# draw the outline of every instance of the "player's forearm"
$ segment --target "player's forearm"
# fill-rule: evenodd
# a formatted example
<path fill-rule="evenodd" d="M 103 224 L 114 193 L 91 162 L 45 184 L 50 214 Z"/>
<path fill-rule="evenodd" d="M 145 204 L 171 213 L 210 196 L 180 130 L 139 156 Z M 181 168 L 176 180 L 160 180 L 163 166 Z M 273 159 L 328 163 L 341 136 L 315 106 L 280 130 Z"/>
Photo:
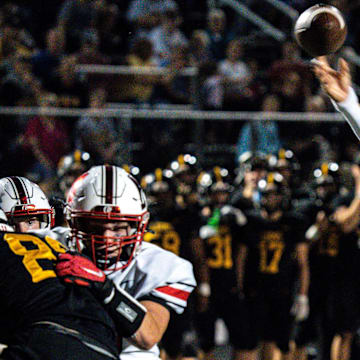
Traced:
<path fill-rule="evenodd" d="M 136 332 L 131 338 L 131 342 L 138 347 L 142 349 L 148 350 L 158 343 L 159 343 L 167 327 L 170 317 L 169 311 L 161 305 L 150 301 L 141 301 L 142 305 L 144 305 L 147 310 L 147 312 L 140 326 Z"/>
<path fill-rule="evenodd" d="M 301 295 L 307 295 L 310 282 L 310 272 L 308 258 L 308 245 L 305 243 L 300 243 L 297 247 L 297 256 L 299 268 L 299 287 L 298 294 Z"/>
<path fill-rule="evenodd" d="M 339 111 L 344 117 L 351 127 L 353 131 L 360 141 L 360 108 L 357 96 L 353 88 L 350 88 L 349 93 L 346 99 L 342 102 L 338 103 L 331 99 L 331 101 L 337 111 Z"/>
<path fill-rule="evenodd" d="M 190 243 L 191 245 L 191 249 L 193 257 L 193 261 L 194 269 L 198 283 L 210 283 L 210 271 L 207 263 L 203 240 L 199 237 L 195 235 Z"/>
<path fill-rule="evenodd" d="M 239 248 L 236 258 L 236 270 L 237 284 L 238 290 L 242 292 L 244 287 L 245 266 L 246 261 L 247 257 L 247 247 L 244 245 L 240 245 Z"/>
<path fill-rule="evenodd" d="M 307 266 L 300 266 L 299 277 L 299 289 L 298 294 L 301 295 L 307 295 L 310 281 L 310 274 L 309 267 Z"/>
<path fill-rule="evenodd" d="M 360 220 L 360 195 L 356 194 L 352 202 L 348 208 L 343 208 L 338 211 L 334 213 L 334 218 L 337 224 L 339 224 L 344 232 L 347 233 L 354 231 L 359 226 Z"/>

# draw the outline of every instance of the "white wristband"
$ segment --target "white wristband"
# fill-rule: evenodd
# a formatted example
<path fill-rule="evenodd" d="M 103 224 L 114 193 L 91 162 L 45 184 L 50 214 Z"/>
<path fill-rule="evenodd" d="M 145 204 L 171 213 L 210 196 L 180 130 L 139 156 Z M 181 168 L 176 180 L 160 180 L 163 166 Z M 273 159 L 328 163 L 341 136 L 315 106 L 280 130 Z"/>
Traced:
<path fill-rule="evenodd" d="M 211 288 L 209 283 L 208 283 L 202 282 L 204 283 L 200 283 L 198 287 L 198 292 L 201 296 L 208 297 L 211 295 Z"/>

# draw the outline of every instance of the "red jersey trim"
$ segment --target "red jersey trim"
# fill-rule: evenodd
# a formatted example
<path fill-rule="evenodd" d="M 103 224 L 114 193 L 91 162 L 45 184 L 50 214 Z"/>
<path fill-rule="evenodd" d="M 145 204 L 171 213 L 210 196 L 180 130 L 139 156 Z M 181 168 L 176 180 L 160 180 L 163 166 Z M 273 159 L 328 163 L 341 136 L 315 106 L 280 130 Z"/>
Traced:
<path fill-rule="evenodd" d="M 187 300 L 190 294 L 190 292 L 178 289 L 168 286 L 164 286 L 162 287 L 156 288 L 155 290 L 174 297 L 178 298 L 185 301 Z"/>

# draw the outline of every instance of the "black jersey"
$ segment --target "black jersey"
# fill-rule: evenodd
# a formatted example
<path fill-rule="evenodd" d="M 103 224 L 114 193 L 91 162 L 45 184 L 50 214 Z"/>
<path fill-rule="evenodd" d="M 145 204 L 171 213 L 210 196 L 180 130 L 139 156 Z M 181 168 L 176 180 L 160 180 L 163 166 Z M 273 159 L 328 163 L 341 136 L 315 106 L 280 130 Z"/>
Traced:
<path fill-rule="evenodd" d="M 277 221 L 271 221 L 262 217 L 259 211 L 248 212 L 248 223 L 245 228 L 240 239 L 248 248 L 248 252 L 245 271 L 245 289 L 253 289 L 259 291 L 290 292 L 295 278 L 297 268 L 295 258 L 295 249 L 297 244 L 305 241 L 305 223 L 304 219 L 300 214 L 290 212 L 286 213 Z"/>
<path fill-rule="evenodd" d="M 312 267 L 314 272 L 322 272 L 324 278 L 331 279 L 329 275 L 334 276 L 347 276 L 352 274 L 356 276 L 358 269 L 360 258 L 360 244 L 359 237 L 360 231 L 358 230 L 347 233 L 344 233 L 338 225 L 334 222 L 330 220 L 329 228 L 320 238 L 314 246 L 311 252 L 311 259 Z M 342 206 L 349 206 L 353 199 L 353 193 L 346 196 L 338 196 L 333 199 L 331 203 L 331 208 L 333 212 L 338 208 Z"/>
<path fill-rule="evenodd" d="M 0 232 L 0 305 L 1 341 L 8 344 L 13 342 L 14 337 L 37 322 L 50 321 L 68 327 L 94 339 L 105 345 L 116 353 L 116 338 L 115 327 L 112 320 L 102 306 L 87 288 L 79 286 L 64 286 L 57 277 L 54 268 L 58 253 L 63 253 L 67 250 L 57 241 L 47 236 L 43 238 L 27 233 L 8 233 Z"/>
<path fill-rule="evenodd" d="M 238 235 L 236 232 L 235 227 L 228 224 L 221 224 L 214 235 L 203 240 L 204 242 L 207 262 L 210 272 L 211 289 L 230 289 L 236 286 L 235 266 L 236 242 L 236 238 Z"/>
<path fill-rule="evenodd" d="M 151 220 L 148 227 L 154 233 L 147 232 L 144 237 L 144 241 L 150 242 L 156 244 L 164 249 L 172 252 L 177 255 L 190 261 L 192 260 L 191 241 L 195 237 L 198 224 L 198 218 L 197 214 L 180 209 L 174 209 L 167 211 L 157 211 L 153 210 L 151 213 Z"/>

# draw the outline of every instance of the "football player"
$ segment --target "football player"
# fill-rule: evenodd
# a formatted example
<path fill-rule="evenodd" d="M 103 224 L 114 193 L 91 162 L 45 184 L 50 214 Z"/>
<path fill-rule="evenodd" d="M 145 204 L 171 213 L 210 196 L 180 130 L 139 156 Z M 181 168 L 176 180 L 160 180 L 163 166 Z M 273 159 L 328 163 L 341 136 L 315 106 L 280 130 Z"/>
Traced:
<path fill-rule="evenodd" d="M 79 176 L 90 168 L 92 164 L 92 160 L 90 154 L 81 150 L 77 149 L 71 153 L 66 155 L 61 158 L 58 164 L 57 170 L 58 182 L 59 188 L 65 198 L 67 197 L 67 194 L 70 188 L 73 183 L 77 178 Z"/>
<path fill-rule="evenodd" d="M 193 210 L 194 207 L 197 212 L 198 199 L 196 191 L 196 179 L 198 175 L 199 171 L 199 167 L 198 160 L 194 155 L 188 154 L 180 154 L 175 161 L 172 161 L 169 166 L 169 169 L 174 172 L 174 181 L 176 188 L 176 194 L 177 192 L 176 200 L 178 205 L 189 210 Z"/>
<path fill-rule="evenodd" d="M 142 189 L 134 178 L 123 169 L 115 166 L 106 165 L 93 167 L 77 179 L 70 189 L 67 200 L 70 230 L 55 228 L 54 232 L 65 242 L 90 257 L 97 266 L 103 270 L 113 285 L 104 300 L 111 309 L 110 313 L 123 336 L 121 359 L 159 359 L 159 352 L 157 344 L 161 339 L 168 325 L 170 317 L 170 309 L 181 314 L 187 304 L 188 297 L 196 285 L 191 263 L 155 245 L 143 241 L 149 219 L 146 197 Z M 71 270 L 77 276 L 76 261 Z"/>
<path fill-rule="evenodd" d="M 233 359 L 241 359 L 240 351 L 243 335 L 242 306 L 237 289 L 236 274 L 235 270 L 238 242 L 241 233 L 240 228 L 246 223 L 246 219 L 242 212 L 229 205 L 229 197 L 233 188 L 231 178 L 227 169 L 216 166 L 209 171 L 200 174 L 198 182 L 203 194 L 207 194 L 208 202 L 201 211 L 203 224 L 199 229 L 199 237 L 202 241 L 209 272 L 209 283 L 200 283 L 198 291 L 198 309 L 195 320 L 201 348 L 205 354 L 204 359 L 213 359 L 215 347 L 215 325 L 218 318 L 223 320 L 229 333 L 229 341 L 234 349 Z"/>
<path fill-rule="evenodd" d="M 82 256 L 68 253 L 66 248 L 55 240 L 47 236 L 41 237 L 28 233 L 14 232 L 6 222 L 5 213 L 0 209 L 0 273 L 1 295 L 0 320 L 0 342 L 8 345 L 1 355 L 1 359 L 12 360 L 68 360 L 76 358 L 78 360 L 114 360 L 118 359 L 117 338 L 115 324 L 96 295 L 97 291 L 103 288 L 106 278 L 103 272 L 97 268 L 90 260 Z M 56 274 L 55 269 L 57 261 L 60 266 L 67 266 L 68 260 L 77 257 L 84 273 L 90 272 L 94 274 L 92 279 L 88 278 L 86 286 L 80 287 L 67 287 Z"/>
<path fill-rule="evenodd" d="M 313 60 L 314 72 L 320 82 L 321 86 L 324 91 L 330 98 L 336 110 L 341 113 L 349 124 L 357 138 L 360 139 L 360 109 L 357 95 L 351 85 L 351 78 L 349 66 L 345 60 L 341 58 L 339 62 L 339 69 L 337 70 L 331 68 L 326 57 L 322 56 Z"/>
<path fill-rule="evenodd" d="M 182 257 L 192 262 L 196 268 L 196 262 L 193 261 L 193 254 L 192 246 L 195 242 L 196 230 L 198 223 L 198 217 L 181 207 L 176 203 L 176 192 L 172 170 L 158 168 L 152 173 L 146 175 L 141 182 L 144 188 L 146 193 L 151 200 L 150 209 L 151 217 L 149 228 L 153 231 L 145 233 L 144 240 L 153 243 Z M 179 359 L 184 357 L 189 358 L 196 356 L 196 350 L 192 345 L 185 343 L 185 334 L 192 330 L 191 311 L 188 305 L 183 314 L 179 315 L 175 313 L 171 314 L 172 319 L 164 336 L 161 342 L 161 346 L 166 352 L 166 359 Z M 197 251 L 194 256 L 198 256 Z"/>
<path fill-rule="evenodd" d="M 24 177 L 16 176 L 11 176 L 0 179 L 0 208 L 6 213 L 10 225 L 14 226 L 16 231 L 23 232 L 47 228 L 50 228 L 54 223 L 54 210 L 50 205 L 46 196 L 39 186 Z"/>
<path fill-rule="evenodd" d="M 238 187 L 236 191 L 232 194 L 231 203 L 239 209 L 244 210 L 252 209 L 254 207 L 258 207 L 260 199 L 257 183 L 265 176 L 268 170 L 268 158 L 266 154 L 259 152 L 255 152 L 247 151 L 239 156 L 239 167 L 237 170 L 237 175 L 235 179 L 235 183 Z"/>
<path fill-rule="evenodd" d="M 313 342 L 321 335 L 320 350 L 323 359 L 330 358 L 332 343 L 335 335 L 341 335 L 336 359 L 350 359 L 351 345 L 360 317 L 358 304 L 360 300 L 360 283 L 357 275 L 360 253 L 358 243 L 358 229 L 360 222 L 360 167 L 354 163 L 352 170 L 355 187 L 353 192 L 346 196 L 339 195 L 339 185 L 335 175 L 330 173 L 324 162 L 320 169 L 315 169 L 314 174 L 317 174 L 314 182 L 320 206 L 316 215 L 316 220 L 306 233 L 308 240 L 313 244 L 310 253 L 311 280 L 309 292 L 310 304 L 310 316 L 301 326 L 296 341 L 297 347 L 296 358 L 302 360 L 306 359 L 306 344 Z M 320 329 L 320 334 L 317 334 L 316 329 Z"/>
<path fill-rule="evenodd" d="M 54 226 L 65 226 L 67 225 L 64 212 L 65 200 L 72 184 L 80 175 L 88 170 L 92 166 L 93 162 L 90 153 L 77 149 L 72 152 L 63 156 L 58 162 L 57 171 L 57 185 L 53 192 L 49 196 L 49 203 L 54 209 L 55 215 Z"/>
<path fill-rule="evenodd" d="M 288 189 L 280 173 L 269 173 L 266 179 L 262 179 L 259 183 L 259 189 L 261 193 L 261 208 L 246 213 L 248 222 L 242 232 L 237 268 L 239 287 L 244 296 L 247 318 L 243 320 L 247 325 L 246 335 L 243 339 L 242 357 L 250 360 L 257 359 L 257 347 L 261 340 L 264 344 L 263 353 L 265 359 L 273 359 L 275 346 L 281 351 L 283 359 L 290 359 L 289 343 L 293 320 L 291 312 L 299 322 L 307 317 L 309 311 L 307 294 L 309 283 L 309 272 L 307 256 L 307 245 L 305 241 L 305 222 L 302 216 L 293 212 L 287 211 Z M 293 295 L 295 290 L 297 295 L 294 302 Z M 295 288 L 296 280 L 299 287 Z"/>

